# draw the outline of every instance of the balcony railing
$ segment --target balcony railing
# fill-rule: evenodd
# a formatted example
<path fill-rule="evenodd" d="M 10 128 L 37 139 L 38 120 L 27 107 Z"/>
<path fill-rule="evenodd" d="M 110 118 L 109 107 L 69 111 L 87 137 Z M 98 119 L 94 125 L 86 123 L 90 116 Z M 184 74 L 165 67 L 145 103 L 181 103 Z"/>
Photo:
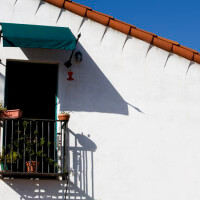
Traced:
<path fill-rule="evenodd" d="M 68 169 L 67 161 L 68 159 L 68 134 L 67 121 L 61 121 L 45 119 L 0 119 L 1 125 L 2 126 L 1 130 L 3 135 L 2 140 L 3 140 L 1 150 L 0 156 L 1 169 L 0 173 L 4 176 L 46 176 L 66 176 Z"/>

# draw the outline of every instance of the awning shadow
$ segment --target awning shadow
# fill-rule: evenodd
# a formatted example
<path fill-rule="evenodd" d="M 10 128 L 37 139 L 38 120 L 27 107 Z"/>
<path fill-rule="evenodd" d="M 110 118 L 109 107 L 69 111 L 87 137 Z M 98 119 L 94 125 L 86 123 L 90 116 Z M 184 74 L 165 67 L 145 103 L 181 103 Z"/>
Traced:
<path fill-rule="evenodd" d="M 81 111 L 91 112 L 112 113 L 126 115 L 128 115 L 128 106 L 126 102 L 123 98 L 99 68 L 83 47 L 79 45 L 78 48 L 83 54 L 83 60 L 80 64 L 76 64 L 74 58 L 72 61 L 72 70 L 74 73 L 74 81 L 67 81 L 67 68 L 60 62 L 60 68 L 61 66 L 59 77 L 60 77 L 59 84 L 59 89 L 58 93 L 60 106 L 60 110 Z M 56 60 L 63 61 L 63 63 L 68 60 L 71 52 L 69 51 L 56 50 L 38 49 L 34 49 L 22 48 L 22 50 L 30 61 L 33 60 L 47 60 L 51 61 Z"/>
<path fill-rule="evenodd" d="M 74 57 L 72 60 L 72 68 L 74 80 L 70 81 L 67 80 L 68 76 L 67 71 L 69 70 L 63 65 L 69 58 L 71 54 L 71 51 L 59 50 L 42 49 L 38 49 L 22 48 L 22 50 L 26 56 L 30 61 L 53 62 L 59 62 L 59 70 L 58 93 L 60 108 L 61 111 L 72 111 L 83 112 L 81 111 L 90 112 L 111 113 L 116 114 L 127 115 L 129 114 L 128 107 L 130 104 L 125 100 L 98 66 L 83 47 L 78 43 L 77 49 L 81 51 L 83 55 L 83 62 L 76 64 Z M 138 112 L 143 113 L 141 109 L 134 105 L 130 105 Z"/>
<path fill-rule="evenodd" d="M 112 113 L 126 115 L 128 115 L 128 106 L 126 102 L 120 94 L 111 83 L 106 76 L 100 69 L 94 61 L 88 54 L 84 48 L 80 46 L 78 48 L 83 54 L 83 61 L 77 65 L 71 66 L 74 73 L 74 82 L 66 82 L 66 95 L 60 95 L 60 99 L 61 110 L 84 111 L 89 112 Z M 67 78 L 67 73 L 66 76 Z"/>

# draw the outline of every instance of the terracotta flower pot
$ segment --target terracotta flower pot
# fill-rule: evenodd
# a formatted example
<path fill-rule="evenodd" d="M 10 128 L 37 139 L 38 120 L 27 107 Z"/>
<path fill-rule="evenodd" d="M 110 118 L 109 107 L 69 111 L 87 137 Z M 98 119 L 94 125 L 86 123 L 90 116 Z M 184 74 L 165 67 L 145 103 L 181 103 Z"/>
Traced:
<path fill-rule="evenodd" d="M 21 118 L 23 113 L 24 112 L 19 109 L 15 109 L 13 110 L 7 110 L 0 113 L 0 118 Z"/>
<path fill-rule="evenodd" d="M 32 173 L 36 172 L 36 161 L 30 161 L 32 162 L 28 161 L 26 163 L 27 168 L 27 172 L 32 172 Z M 39 162 L 37 162 L 37 166 L 39 166 Z"/>
<path fill-rule="evenodd" d="M 66 113 L 62 114 L 59 114 L 58 116 L 59 120 L 64 121 L 68 121 L 70 117 L 70 114 Z"/>

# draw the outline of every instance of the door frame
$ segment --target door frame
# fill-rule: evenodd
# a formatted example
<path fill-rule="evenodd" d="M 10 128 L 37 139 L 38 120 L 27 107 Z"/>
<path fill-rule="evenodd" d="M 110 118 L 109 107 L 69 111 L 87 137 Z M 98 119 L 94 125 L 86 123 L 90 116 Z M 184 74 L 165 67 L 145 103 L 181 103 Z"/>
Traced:
<path fill-rule="evenodd" d="M 31 63 L 46 64 L 50 64 L 57 65 L 56 83 L 56 87 L 55 100 L 55 120 L 57 120 L 57 116 L 58 110 L 57 112 L 58 106 L 58 81 L 59 83 L 58 76 L 59 66 L 59 62 L 42 61 L 40 60 L 29 60 L 13 59 L 6 59 L 6 65 L 7 67 L 7 62 L 22 62 Z M 5 71 L 5 81 L 4 98 L 4 103 L 6 107 L 7 105 L 7 83 L 8 79 L 7 78 L 7 68 Z M 57 131 L 57 128 L 56 129 Z"/>
<path fill-rule="evenodd" d="M 7 62 L 22 62 L 31 63 L 48 64 L 52 64 L 57 65 L 56 83 L 56 87 L 55 100 L 55 119 L 53 120 L 57 120 L 58 106 L 58 91 L 59 75 L 59 63 L 57 62 L 44 61 L 38 60 L 29 60 L 13 59 L 6 59 L 6 65 L 7 67 Z M 7 80 L 8 82 L 7 75 L 7 68 L 5 71 L 5 81 L 4 98 L 4 103 L 6 107 L 7 105 Z M 55 147 L 57 152 L 57 140 L 58 126 L 56 122 L 55 133 L 55 138 L 54 138 L 56 143 Z M 3 135 L 2 140 L 3 138 L 2 145 L 4 142 L 5 132 L 3 130 Z"/>

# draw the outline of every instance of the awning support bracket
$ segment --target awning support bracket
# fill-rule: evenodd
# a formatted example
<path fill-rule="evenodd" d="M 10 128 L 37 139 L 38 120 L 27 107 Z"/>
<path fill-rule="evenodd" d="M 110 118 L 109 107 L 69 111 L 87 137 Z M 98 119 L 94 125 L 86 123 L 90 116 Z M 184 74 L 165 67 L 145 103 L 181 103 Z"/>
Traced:
<path fill-rule="evenodd" d="M 70 57 L 68 61 L 63 64 L 68 68 L 71 68 L 72 64 L 71 61 L 75 50 L 75 48 L 72 52 Z M 78 42 L 78 41 L 81 36 L 81 33 L 79 33 L 76 40 L 76 46 Z"/>

